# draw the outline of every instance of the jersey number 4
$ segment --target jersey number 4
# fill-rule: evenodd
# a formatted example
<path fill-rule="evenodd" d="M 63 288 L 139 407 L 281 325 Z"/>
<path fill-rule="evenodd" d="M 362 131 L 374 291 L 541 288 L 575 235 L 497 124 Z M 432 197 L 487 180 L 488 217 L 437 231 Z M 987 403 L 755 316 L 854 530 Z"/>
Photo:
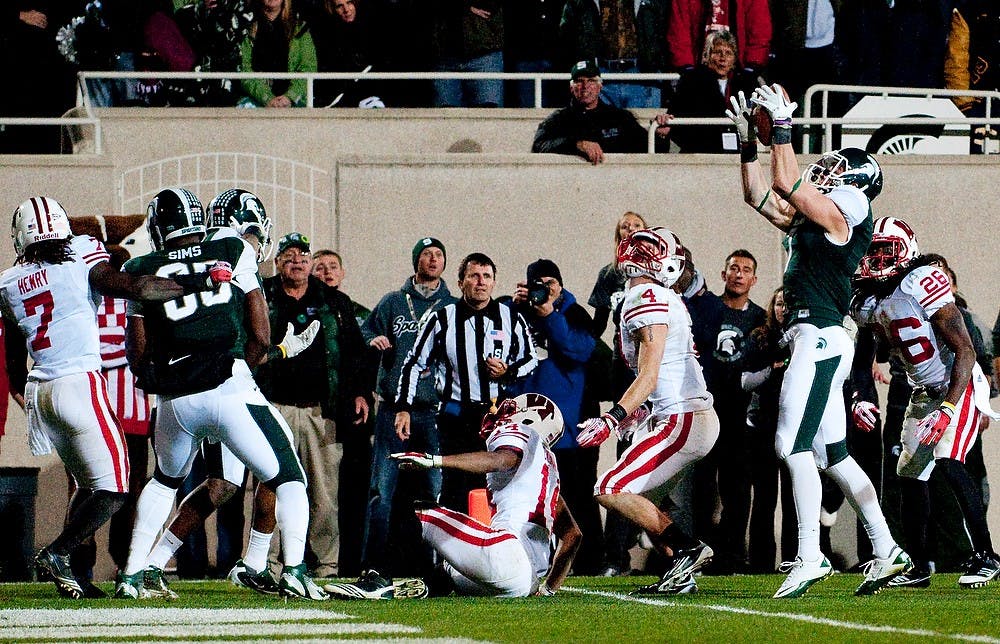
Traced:
<path fill-rule="evenodd" d="M 52 295 L 50 291 L 43 291 L 23 300 L 26 316 L 33 316 L 40 308 L 40 319 L 33 338 L 30 343 L 32 351 L 36 351 L 48 348 L 52 346 L 50 338 L 47 335 L 48 327 L 52 320 L 53 316 L 54 304 Z"/>

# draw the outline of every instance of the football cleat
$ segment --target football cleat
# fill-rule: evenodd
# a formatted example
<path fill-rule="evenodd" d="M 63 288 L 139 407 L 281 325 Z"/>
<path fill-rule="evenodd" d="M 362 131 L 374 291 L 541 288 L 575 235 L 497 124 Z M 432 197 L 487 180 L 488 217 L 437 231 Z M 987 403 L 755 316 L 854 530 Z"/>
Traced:
<path fill-rule="evenodd" d="M 698 587 L 693 574 L 689 573 L 688 574 L 678 578 L 664 582 L 663 580 L 654 583 L 640 588 L 633 592 L 634 595 L 647 594 L 662 594 L 671 595 L 690 594 L 698 591 Z"/>
<path fill-rule="evenodd" d="M 143 571 L 143 587 L 148 594 L 148 597 L 169 600 L 173 600 L 178 598 L 178 594 L 170 589 L 163 574 L 162 569 L 156 567 L 150 566 Z"/>
<path fill-rule="evenodd" d="M 783 562 L 779 567 L 779 572 L 788 572 L 787 577 L 773 596 L 775 598 L 795 598 L 803 595 L 815 584 L 833 574 L 833 568 L 828 559 L 823 555 L 821 559 L 811 562 L 805 561 L 798 557 L 792 562 Z"/>
<path fill-rule="evenodd" d="M 75 599 L 82 598 L 84 593 L 79 583 L 72 572 L 68 555 L 61 555 L 51 552 L 48 548 L 44 548 L 35 556 L 34 565 L 40 579 L 48 578 L 55 583 L 58 593 L 63 597 Z"/>
<path fill-rule="evenodd" d="M 83 592 L 83 598 L 90 599 L 100 599 L 107 598 L 107 593 L 89 580 L 86 579 L 76 578 Z"/>
<path fill-rule="evenodd" d="M 973 554 L 964 566 L 966 571 L 958 580 L 959 586 L 965 588 L 977 588 L 985 586 L 994 580 L 1000 573 L 1000 563 L 996 554 L 986 551 L 982 551 Z"/>
<path fill-rule="evenodd" d="M 121 599 L 147 599 L 151 597 L 150 593 L 144 588 L 144 571 L 141 570 L 133 575 L 126 575 L 123 571 L 119 571 L 116 577 L 114 597 Z"/>
<path fill-rule="evenodd" d="M 284 597 L 291 597 L 319 601 L 329 600 L 329 595 L 315 583 L 308 573 L 305 562 L 294 566 L 284 565 L 278 584 L 279 594 Z"/>
<path fill-rule="evenodd" d="M 926 588 L 930 586 L 931 582 L 931 574 L 929 570 L 916 567 L 907 572 L 896 575 L 887 585 L 889 587 L 901 587 Z"/>
<path fill-rule="evenodd" d="M 338 583 L 328 584 L 323 588 L 333 596 L 342 599 L 368 599 L 372 600 L 391 599 L 395 598 L 395 586 L 391 580 L 382 576 L 375 570 L 368 570 L 361 575 L 357 582 L 351 583 Z M 426 584 L 424 588 L 426 593 Z"/>
<path fill-rule="evenodd" d="M 707 544 L 700 542 L 697 546 L 682 550 L 675 550 L 674 556 L 669 561 L 669 567 L 661 578 L 661 583 L 668 587 L 699 570 L 710 563 L 714 554 L 713 550 Z"/>
<path fill-rule="evenodd" d="M 429 589 L 426 583 L 420 578 L 409 578 L 411 579 L 395 580 L 393 583 L 393 590 L 394 598 L 399 599 L 423 599 L 429 597 Z"/>
<path fill-rule="evenodd" d="M 864 581 L 855 592 L 856 596 L 876 595 L 897 576 L 910 571 L 913 567 L 912 561 L 908 554 L 897 545 L 893 547 L 889 555 L 884 558 L 875 558 L 864 565 L 863 569 L 866 576 Z"/>
<path fill-rule="evenodd" d="M 243 559 L 239 559 L 229 573 L 228 578 L 234 585 L 251 589 L 261 594 L 274 595 L 279 593 L 279 588 L 273 577 L 267 569 L 256 571 L 245 563 Z"/>

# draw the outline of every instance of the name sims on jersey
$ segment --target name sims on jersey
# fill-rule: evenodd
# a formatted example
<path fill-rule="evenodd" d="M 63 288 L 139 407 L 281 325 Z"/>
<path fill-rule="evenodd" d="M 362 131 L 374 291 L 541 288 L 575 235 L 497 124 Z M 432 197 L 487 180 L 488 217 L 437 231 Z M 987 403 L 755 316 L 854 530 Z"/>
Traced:
<path fill-rule="evenodd" d="M 201 255 L 202 249 L 196 245 L 192 247 L 189 247 L 173 250 L 168 253 L 168 258 L 176 260 L 187 259 L 197 257 Z"/>
<path fill-rule="evenodd" d="M 17 284 L 20 294 L 25 294 L 40 287 L 48 285 L 47 276 L 47 269 L 44 268 L 18 279 Z"/>

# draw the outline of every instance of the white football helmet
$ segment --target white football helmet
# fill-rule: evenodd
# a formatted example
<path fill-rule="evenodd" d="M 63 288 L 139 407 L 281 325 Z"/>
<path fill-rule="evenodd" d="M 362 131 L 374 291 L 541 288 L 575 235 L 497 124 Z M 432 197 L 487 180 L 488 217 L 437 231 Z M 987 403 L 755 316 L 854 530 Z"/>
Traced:
<path fill-rule="evenodd" d="M 496 412 L 486 414 L 482 422 L 481 437 L 485 439 L 500 425 L 506 423 L 516 423 L 534 430 L 548 447 L 552 447 L 562 436 L 564 429 L 564 421 L 558 406 L 546 396 L 536 393 L 525 393 L 515 397 L 503 400 L 499 405 Z"/>
<path fill-rule="evenodd" d="M 860 261 L 858 270 L 861 278 L 883 280 L 887 279 L 899 273 L 920 253 L 913 229 L 902 220 L 894 217 L 882 217 L 875 220 L 872 240 L 866 253 Z"/>
<path fill-rule="evenodd" d="M 18 206 L 13 214 L 11 235 L 17 257 L 23 256 L 25 249 L 36 242 L 55 239 L 68 239 L 72 234 L 66 211 L 58 202 L 51 198 L 45 197 L 32 197 Z"/>
<path fill-rule="evenodd" d="M 674 233 L 664 227 L 653 227 L 633 232 L 619 244 L 617 258 L 618 269 L 628 278 L 643 276 L 650 277 L 666 287 L 673 285 L 681 275 L 685 262 L 683 247 Z"/>

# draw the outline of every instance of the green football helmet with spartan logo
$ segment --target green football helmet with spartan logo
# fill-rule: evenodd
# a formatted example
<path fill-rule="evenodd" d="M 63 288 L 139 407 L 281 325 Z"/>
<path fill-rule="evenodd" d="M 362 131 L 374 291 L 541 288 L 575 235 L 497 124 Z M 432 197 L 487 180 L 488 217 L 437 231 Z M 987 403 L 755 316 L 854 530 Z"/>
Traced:
<path fill-rule="evenodd" d="M 156 250 L 164 250 L 166 242 L 177 237 L 193 234 L 204 235 L 206 231 L 204 211 L 200 200 L 191 192 L 182 188 L 170 188 L 160 191 L 147 206 L 147 228 L 152 246 Z"/>
<path fill-rule="evenodd" d="M 213 228 L 232 228 L 242 236 L 248 233 L 254 234 L 258 240 L 257 262 L 262 263 L 270 257 L 273 246 L 271 235 L 272 224 L 261 201 L 254 193 L 241 189 L 229 189 L 216 196 L 210 203 L 208 208 L 209 226 Z"/>

